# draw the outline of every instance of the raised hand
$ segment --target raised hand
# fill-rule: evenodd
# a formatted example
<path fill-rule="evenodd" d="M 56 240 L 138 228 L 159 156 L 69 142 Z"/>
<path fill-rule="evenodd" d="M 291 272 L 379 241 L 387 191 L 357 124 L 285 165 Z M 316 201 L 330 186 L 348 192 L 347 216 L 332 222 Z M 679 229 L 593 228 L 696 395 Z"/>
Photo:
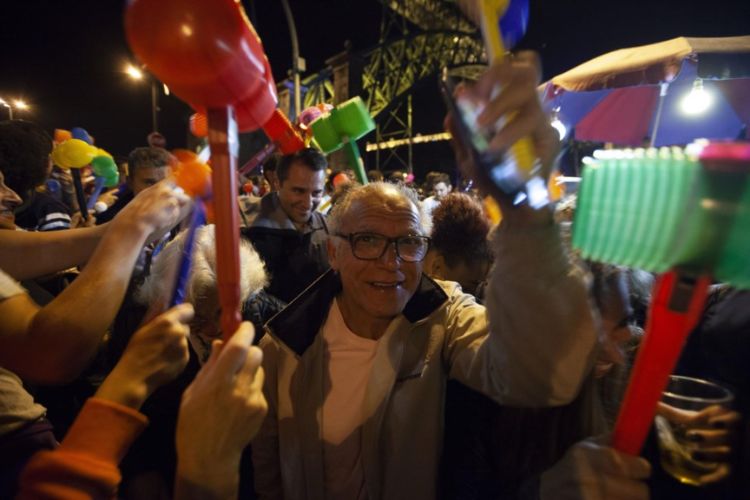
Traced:
<path fill-rule="evenodd" d="M 97 392 L 96 397 L 113 401 L 137 409 L 153 391 L 162 385 L 173 380 L 183 371 L 188 361 L 188 352 L 187 337 L 190 331 L 188 325 L 194 314 L 192 304 L 181 304 L 156 317 L 138 330 L 131 339 L 119 362 L 104 381 Z"/>
<path fill-rule="evenodd" d="M 190 199 L 180 188 L 176 188 L 173 183 L 168 180 L 164 180 L 142 191 L 120 211 L 113 221 L 113 224 L 128 223 L 137 224 L 139 228 L 151 235 L 151 242 L 171 229 L 187 215 L 190 205 Z"/>
<path fill-rule="evenodd" d="M 729 476 L 731 469 L 729 464 L 732 453 L 732 444 L 735 440 L 737 430 L 741 417 L 739 413 L 718 405 L 709 406 L 698 412 L 682 410 L 659 401 L 657 408 L 657 415 L 667 419 L 673 428 L 679 428 L 685 437 L 683 444 L 687 443 L 691 459 L 697 462 L 707 462 L 716 467 L 713 471 L 700 476 L 698 480 L 702 486 L 723 480 Z"/>
<path fill-rule="evenodd" d="M 562 459 L 542 475 L 540 487 L 540 495 L 542 499 L 569 500 L 577 499 L 586 500 L 628 500 L 649 499 L 649 491 L 647 485 L 642 481 L 650 475 L 651 469 L 650 464 L 644 459 L 622 453 L 606 445 L 609 439 L 604 436 L 585 440 L 575 444 L 566 453 Z"/>
<path fill-rule="evenodd" d="M 496 130 L 489 143 L 490 150 L 506 150 L 521 138 L 527 136 L 531 138 L 535 153 L 542 167 L 538 175 L 544 179 L 548 177 L 560 149 L 559 137 L 542 108 L 536 90 L 541 74 L 541 64 L 535 52 L 522 52 L 511 58 L 507 58 L 491 66 L 474 85 L 459 87 L 458 92 L 483 107 L 482 111 L 477 117 L 477 125 L 490 128 L 500 119 L 504 117 L 506 122 L 503 126 Z M 453 137 L 452 144 L 459 167 L 464 175 L 475 180 L 481 191 L 494 197 L 504 209 L 512 206 L 512 198 L 497 187 L 486 172 L 473 163 L 467 144 L 463 144 L 459 139 L 452 116 L 448 115 L 444 124 Z"/>
<path fill-rule="evenodd" d="M 236 498 L 236 489 L 239 483 L 239 465 L 242 452 L 261 426 L 267 412 L 267 403 L 262 391 L 264 375 L 261 365 L 263 351 L 252 345 L 254 330 L 251 323 L 244 322 L 226 344 L 219 340 L 214 341 L 211 355 L 192 383 L 183 394 L 177 425 L 177 443 L 178 469 L 176 489 L 176 498 Z"/>

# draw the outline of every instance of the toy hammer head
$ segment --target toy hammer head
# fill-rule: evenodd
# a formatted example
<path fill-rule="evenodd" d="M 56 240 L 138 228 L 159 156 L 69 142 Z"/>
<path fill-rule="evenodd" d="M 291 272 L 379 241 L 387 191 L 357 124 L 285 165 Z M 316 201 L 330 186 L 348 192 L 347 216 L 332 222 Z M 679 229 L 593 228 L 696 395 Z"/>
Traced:
<path fill-rule="evenodd" d="M 52 152 L 51 157 L 54 163 L 63 168 L 71 169 L 77 200 L 81 214 L 84 220 L 88 220 L 87 204 L 83 190 L 80 169 L 91 163 L 96 158 L 102 156 L 110 156 L 106 152 L 95 147 L 80 139 L 71 138 L 55 146 Z"/>
<path fill-rule="evenodd" d="M 585 258 L 635 267 L 659 273 L 675 267 L 692 276 L 708 274 L 739 287 L 750 288 L 750 230 L 750 144 L 714 143 L 704 147 L 638 150 L 608 151 L 584 170 L 574 225 L 573 245 L 581 250 Z"/>
<path fill-rule="evenodd" d="M 638 267 L 657 272 L 669 271 L 657 280 L 644 335 L 613 432 L 612 446 L 631 455 L 639 453 L 652 422 L 655 409 L 687 337 L 701 317 L 711 276 L 741 288 L 750 288 L 750 235 L 747 230 L 750 219 L 750 144 L 716 143 L 687 149 L 635 150 L 607 152 L 584 170 L 574 226 L 573 243 L 587 258 Z"/>
<path fill-rule="evenodd" d="M 489 61 L 494 62 L 502 58 L 506 50 L 510 50 L 525 34 L 528 22 L 529 12 L 529 0 L 459 0 L 459 4 L 462 10 L 481 28 Z"/>
<path fill-rule="evenodd" d="M 358 97 L 354 97 L 331 110 L 327 115 L 322 116 L 311 123 L 314 139 L 322 151 L 327 154 L 342 148 L 345 143 L 355 141 L 374 129 L 375 125 L 363 101 Z"/>
<path fill-rule="evenodd" d="M 125 31 L 131 49 L 156 77 L 169 86 L 173 93 L 200 111 L 230 105 L 254 96 L 259 100 L 267 99 L 276 102 L 275 90 L 266 63 L 266 57 L 259 38 L 239 2 L 232 0 L 129 0 L 125 12 Z"/>
<path fill-rule="evenodd" d="M 95 177 L 102 178 L 104 186 L 110 188 L 116 186 L 119 181 L 119 173 L 116 165 L 112 157 L 105 155 L 101 155 L 94 158 L 91 162 L 91 167 Z"/>
<path fill-rule="evenodd" d="M 100 156 L 99 149 L 82 140 L 73 138 L 64 141 L 56 146 L 53 150 L 51 156 L 54 163 L 62 168 L 73 169 L 80 169 L 91 163 L 95 157 Z"/>
<path fill-rule="evenodd" d="M 206 197 L 210 196 L 211 190 L 211 168 L 206 164 L 200 161 L 197 155 L 191 151 L 187 150 L 174 150 L 173 154 L 176 160 L 174 167 L 173 176 L 176 185 L 182 188 L 186 194 L 194 198 L 199 197 Z"/>
<path fill-rule="evenodd" d="M 358 96 L 337 106 L 327 114 L 310 123 L 314 139 L 320 149 L 327 154 L 343 147 L 350 165 L 354 171 L 359 182 L 364 185 L 368 183 L 363 162 L 355 141 L 375 128 L 375 125 L 364 104 Z"/>
<path fill-rule="evenodd" d="M 305 144 L 303 139 L 292 124 L 280 109 L 276 109 L 269 120 L 263 126 L 263 130 L 272 142 L 278 145 L 278 149 L 284 154 L 291 154 L 304 149 Z"/>

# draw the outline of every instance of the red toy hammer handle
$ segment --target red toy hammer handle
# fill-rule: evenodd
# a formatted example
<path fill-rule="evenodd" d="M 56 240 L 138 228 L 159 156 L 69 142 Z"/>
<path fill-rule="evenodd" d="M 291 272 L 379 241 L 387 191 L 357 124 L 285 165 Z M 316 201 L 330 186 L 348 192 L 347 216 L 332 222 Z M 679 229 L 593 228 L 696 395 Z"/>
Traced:
<path fill-rule="evenodd" d="M 208 136 L 211 149 L 213 196 L 216 230 L 217 275 L 219 298 L 221 309 L 221 327 L 224 340 L 228 340 L 238 328 L 241 320 L 240 312 L 240 292 L 239 229 L 236 177 L 236 166 L 237 160 L 229 146 L 230 122 L 234 131 L 236 127 L 233 107 L 227 107 L 208 110 Z"/>
<path fill-rule="evenodd" d="M 688 335 L 695 327 L 702 314 L 710 279 L 704 275 L 693 281 L 673 270 L 659 277 L 656 284 L 645 334 L 635 362 L 629 383 L 613 433 L 613 447 L 634 456 L 639 454 L 652 423 L 657 405 L 668 382 L 668 377 L 673 371 Z"/>
<path fill-rule="evenodd" d="M 272 142 L 278 144 L 278 149 L 284 154 L 291 154 L 301 150 L 305 147 L 304 141 L 291 123 L 281 110 L 277 108 L 266 123 L 262 127 L 265 133 Z"/>

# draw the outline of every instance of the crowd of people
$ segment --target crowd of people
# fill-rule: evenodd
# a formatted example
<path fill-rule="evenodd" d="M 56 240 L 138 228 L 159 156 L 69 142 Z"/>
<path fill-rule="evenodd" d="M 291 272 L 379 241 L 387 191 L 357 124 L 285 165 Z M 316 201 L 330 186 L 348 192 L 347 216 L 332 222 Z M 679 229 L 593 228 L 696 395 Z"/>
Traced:
<path fill-rule="evenodd" d="M 539 209 L 517 204 L 474 164 L 463 143 L 452 143 L 461 177 L 473 180 L 475 191 L 455 190 L 449 174 L 432 171 L 419 189 L 401 173 L 368 172 L 369 184 L 359 186 L 350 172 L 330 168 L 325 155 L 313 148 L 274 158 L 243 189 L 240 258 L 243 323 L 235 333 L 220 331 L 214 228 L 210 224 L 197 229 L 184 303 L 168 308 L 176 266 L 186 249 L 186 233 L 179 230 L 193 202 L 172 182 L 172 155 L 158 147 L 137 147 L 129 156 L 121 185 L 102 197 L 99 212 L 82 218 L 67 173 L 51 164 L 52 137 L 37 124 L 19 120 L 0 122 L 0 498 L 278 498 L 303 499 L 493 498 L 534 499 L 740 498 L 748 493 L 747 423 L 737 411 L 716 408 L 681 422 L 691 433 L 697 459 L 720 465 L 703 487 L 683 487 L 660 473 L 657 454 L 647 446 L 646 460 L 610 448 L 609 437 L 643 328 L 653 276 L 641 271 L 582 261 L 568 245 L 574 202 Z M 535 87 L 540 66 L 533 55 L 521 54 L 512 61 L 492 65 L 468 91 L 487 106 L 479 121 L 492 124 L 508 112 L 517 114 L 492 140 L 493 147 L 504 148 L 529 135 L 547 176 L 559 153 L 559 140 L 540 107 Z M 746 409 L 749 382 L 742 364 L 748 353 L 747 293 L 717 286 L 704 319 L 689 344 L 677 371 L 716 380 L 734 389 L 738 410 Z M 494 225 L 482 203 L 487 195 L 502 209 L 502 223 Z"/>

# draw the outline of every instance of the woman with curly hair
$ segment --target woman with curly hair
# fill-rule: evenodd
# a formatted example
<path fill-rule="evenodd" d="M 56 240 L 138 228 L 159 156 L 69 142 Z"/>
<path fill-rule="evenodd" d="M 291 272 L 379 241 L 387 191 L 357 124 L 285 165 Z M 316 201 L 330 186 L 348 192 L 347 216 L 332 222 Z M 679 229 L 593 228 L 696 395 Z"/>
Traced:
<path fill-rule="evenodd" d="M 490 223 L 484 214 L 481 204 L 469 195 L 462 193 L 451 193 L 444 198 L 432 213 L 431 247 L 425 260 L 425 272 L 433 278 L 458 282 L 461 286 L 464 292 L 476 295 L 480 284 L 485 280 L 492 261 L 492 254 L 487 237 L 490 229 Z"/>

